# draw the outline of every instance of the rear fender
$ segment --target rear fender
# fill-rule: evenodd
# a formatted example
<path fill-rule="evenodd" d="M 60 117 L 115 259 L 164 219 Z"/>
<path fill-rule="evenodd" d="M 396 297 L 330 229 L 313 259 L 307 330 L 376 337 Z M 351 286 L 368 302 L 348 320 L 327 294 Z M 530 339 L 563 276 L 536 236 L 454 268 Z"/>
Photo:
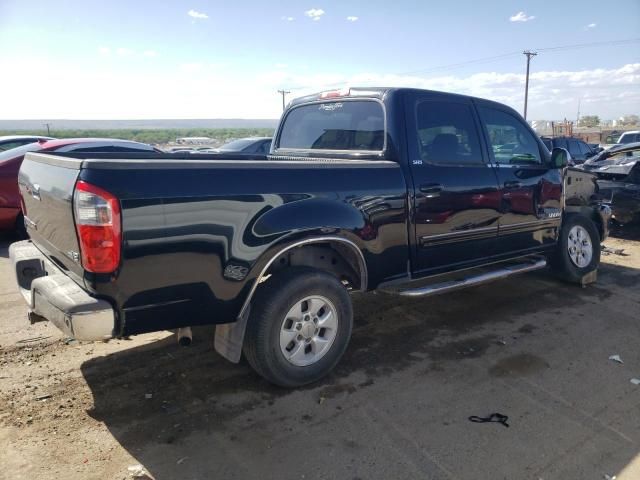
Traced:
<path fill-rule="evenodd" d="M 325 236 L 316 236 L 282 242 L 272 248 L 265 254 L 259 263 L 261 267 L 260 271 L 255 279 L 235 323 L 217 325 L 216 329 L 214 346 L 217 352 L 232 362 L 236 363 L 240 360 L 244 336 L 250 312 L 251 301 L 260 283 L 264 278 L 275 260 L 282 257 L 286 252 L 302 246 L 327 243 L 340 245 L 352 252 L 358 260 L 358 265 L 360 280 L 360 290 L 365 291 L 367 287 L 367 269 L 365 259 L 362 251 L 354 241 L 342 236 L 323 235 Z"/>

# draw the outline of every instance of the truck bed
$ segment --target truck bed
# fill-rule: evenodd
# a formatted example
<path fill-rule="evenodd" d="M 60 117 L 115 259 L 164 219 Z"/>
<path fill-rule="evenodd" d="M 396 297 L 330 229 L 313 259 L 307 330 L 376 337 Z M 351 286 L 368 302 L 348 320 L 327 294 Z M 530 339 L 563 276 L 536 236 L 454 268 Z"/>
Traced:
<path fill-rule="evenodd" d="M 192 156 L 154 153 L 132 154 L 123 159 L 121 154 L 46 154 L 29 153 L 23 162 L 19 182 L 25 203 L 28 231 L 37 248 L 91 294 L 110 302 L 118 313 L 119 333 L 123 335 L 181 326 L 234 321 L 242 307 L 243 289 L 249 290 L 265 261 L 265 256 L 303 237 L 340 235 L 349 238 L 361 249 L 370 262 L 369 281 L 371 287 L 390 274 L 405 275 L 408 256 L 406 186 L 403 174 L 397 163 L 381 160 L 296 159 L 290 160 L 268 160 L 264 157 L 231 156 L 222 154 Z M 79 179 L 106 190 L 118 198 L 122 212 L 122 253 L 120 267 L 113 274 L 94 274 L 83 269 L 79 259 L 72 204 L 74 185 Z"/>

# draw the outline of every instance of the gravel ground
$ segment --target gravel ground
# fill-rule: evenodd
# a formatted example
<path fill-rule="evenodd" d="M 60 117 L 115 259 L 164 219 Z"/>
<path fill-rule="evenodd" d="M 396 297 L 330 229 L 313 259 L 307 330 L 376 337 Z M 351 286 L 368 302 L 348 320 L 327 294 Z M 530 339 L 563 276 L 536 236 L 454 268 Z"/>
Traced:
<path fill-rule="evenodd" d="M 195 329 L 192 347 L 179 347 L 170 333 L 162 332 L 102 343 L 67 342 L 55 328 L 45 323 L 29 326 L 25 317 L 26 308 L 15 288 L 7 252 L 8 238 L 0 243 L 0 477 L 10 479 L 129 479 L 128 466 L 142 464 L 147 478 L 168 479 L 558 479 L 640 479 L 640 387 L 629 380 L 640 377 L 640 230 L 621 230 L 604 244 L 625 252 L 604 256 L 597 284 L 584 288 L 560 283 L 544 271 L 430 299 L 407 300 L 380 294 L 355 295 L 356 326 L 350 346 L 337 370 L 319 384 L 296 390 L 284 390 L 270 386 L 244 364 L 230 365 L 212 350 L 212 328 Z M 507 414 L 509 429 L 498 423 L 471 423 L 469 415 Z M 624 365 L 607 359 L 618 353 Z"/>

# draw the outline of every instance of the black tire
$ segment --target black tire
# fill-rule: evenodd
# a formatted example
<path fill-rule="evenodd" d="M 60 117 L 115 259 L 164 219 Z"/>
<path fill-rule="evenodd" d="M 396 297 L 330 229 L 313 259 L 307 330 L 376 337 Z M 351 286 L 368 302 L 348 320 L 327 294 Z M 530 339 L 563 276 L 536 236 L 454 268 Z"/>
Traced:
<path fill-rule="evenodd" d="M 24 222 L 24 217 L 22 213 L 21 213 L 17 216 L 15 224 L 15 233 L 16 237 L 20 240 L 23 240 L 28 238 L 28 236 Z"/>
<path fill-rule="evenodd" d="M 551 269 L 563 279 L 568 282 L 581 284 L 584 276 L 599 268 L 601 250 L 600 243 L 600 236 L 597 228 L 592 220 L 582 215 L 576 214 L 568 214 L 564 220 L 562 226 L 556 252 L 554 254 L 551 259 Z M 576 265 L 569 254 L 570 233 L 575 226 L 581 227 L 589 235 L 592 248 L 592 254 L 591 259 L 586 265 L 582 266 Z"/>
<path fill-rule="evenodd" d="M 252 368 L 260 375 L 273 384 L 284 387 L 295 387 L 315 382 L 329 373 L 336 365 L 346 350 L 351 334 L 353 322 L 353 314 L 350 296 L 343 284 L 334 276 L 322 271 L 306 267 L 294 267 L 274 275 L 258 290 L 252 304 L 243 346 L 243 352 Z M 280 332 L 288 312 L 297 302 L 314 295 L 326 298 L 334 305 L 338 319 L 335 337 L 323 356 L 314 363 L 306 366 L 295 366 L 286 359 L 280 346 Z"/>

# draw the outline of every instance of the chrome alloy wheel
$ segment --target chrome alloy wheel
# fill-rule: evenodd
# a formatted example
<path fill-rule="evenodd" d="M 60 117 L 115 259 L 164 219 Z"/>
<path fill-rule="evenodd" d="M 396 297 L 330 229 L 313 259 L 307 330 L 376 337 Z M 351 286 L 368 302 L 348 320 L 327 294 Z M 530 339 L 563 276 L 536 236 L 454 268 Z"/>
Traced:
<path fill-rule="evenodd" d="M 575 225 L 569 230 L 567 245 L 569 256 L 573 264 L 579 268 L 583 268 L 589 265 L 593 257 L 593 245 L 589 234 L 586 229 L 579 225 Z"/>
<path fill-rule="evenodd" d="M 286 315 L 282 323 L 280 331 L 280 345 L 281 351 L 286 360 L 296 366 L 306 366 L 316 363 L 329 351 L 336 337 L 339 321 L 336 308 L 330 300 L 321 296 L 309 296 L 295 303 Z"/>

